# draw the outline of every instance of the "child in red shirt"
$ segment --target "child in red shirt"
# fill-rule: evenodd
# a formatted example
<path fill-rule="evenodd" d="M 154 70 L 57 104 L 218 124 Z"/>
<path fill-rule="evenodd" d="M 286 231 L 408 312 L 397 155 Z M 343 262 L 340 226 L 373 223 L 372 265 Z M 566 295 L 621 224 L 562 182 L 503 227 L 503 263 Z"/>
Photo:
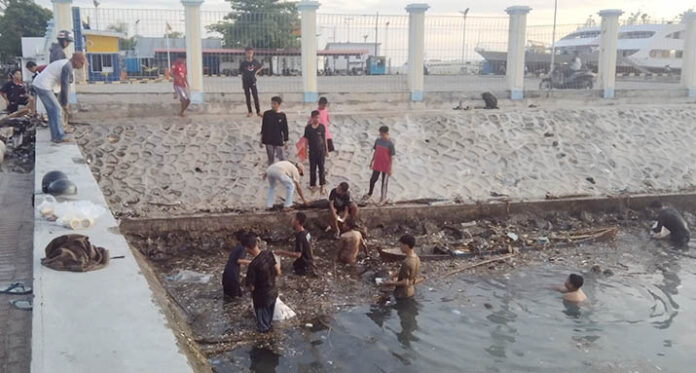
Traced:
<path fill-rule="evenodd" d="M 392 164 L 395 153 L 395 148 L 393 143 L 389 137 L 389 129 L 387 126 L 383 126 L 379 129 L 380 137 L 375 141 L 374 152 L 370 165 L 373 172 L 370 182 L 370 186 L 369 193 L 364 197 L 368 201 L 372 196 L 375 185 L 381 174 L 382 178 L 380 204 L 386 202 L 386 198 L 388 187 L 388 180 L 392 173 Z"/>
<path fill-rule="evenodd" d="M 179 99 L 181 103 L 181 110 L 179 115 L 183 117 L 185 111 L 190 104 L 190 100 L 188 92 L 187 70 L 186 69 L 185 60 L 183 57 L 179 57 L 172 66 L 172 72 L 175 97 Z"/>

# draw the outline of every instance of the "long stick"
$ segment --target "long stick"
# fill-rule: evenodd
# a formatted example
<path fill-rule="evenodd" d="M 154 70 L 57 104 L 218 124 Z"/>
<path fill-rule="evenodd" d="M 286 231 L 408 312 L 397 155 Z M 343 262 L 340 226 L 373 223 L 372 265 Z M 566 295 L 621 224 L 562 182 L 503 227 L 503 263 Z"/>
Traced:
<path fill-rule="evenodd" d="M 502 261 L 513 257 L 516 254 L 509 254 L 504 256 L 492 259 L 487 260 L 458 269 L 450 272 L 444 275 L 446 276 L 443 277 L 448 277 L 452 275 L 483 265 L 499 261 Z"/>
<path fill-rule="evenodd" d="M 554 21 L 552 35 L 552 44 L 551 65 L 549 70 L 549 74 L 552 74 L 554 70 L 555 58 L 555 52 L 556 48 L 555 44 L 556 40 L 556 30 L 557 18 L 558 0 L 555 0 L 554 5 Z"/>

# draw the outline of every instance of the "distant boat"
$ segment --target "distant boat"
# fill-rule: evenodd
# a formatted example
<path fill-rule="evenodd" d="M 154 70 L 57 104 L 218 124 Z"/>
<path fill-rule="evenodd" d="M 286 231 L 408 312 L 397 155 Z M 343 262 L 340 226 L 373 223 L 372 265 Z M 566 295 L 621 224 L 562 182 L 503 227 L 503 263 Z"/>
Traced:
<path fill-rule="evenodd" d="M 649 24 L 621 26 L 618 31 L 617 50 L 617 71 L 663 72 L 667 70 L 681 71 L 682 63 L 686 25 L 680 24 Z M 555 63 L 560 64 L 569 62 L 576 50 L 584 63 L 591 69 L 596 69 L 601 32 L 600 27 L 585 27 L 569 34 L 560 39 L 555 45 L 556 54 Z M 527 72 L 548 72 L 551 62 L 551 46 L 543 46 L 538 43 L 530 42 L 525 53 Z M 504 73 L 507 57 L 507 51 L 494 51 L 477 48 L 476 50 L 491 66 L 493 73 Z"/>

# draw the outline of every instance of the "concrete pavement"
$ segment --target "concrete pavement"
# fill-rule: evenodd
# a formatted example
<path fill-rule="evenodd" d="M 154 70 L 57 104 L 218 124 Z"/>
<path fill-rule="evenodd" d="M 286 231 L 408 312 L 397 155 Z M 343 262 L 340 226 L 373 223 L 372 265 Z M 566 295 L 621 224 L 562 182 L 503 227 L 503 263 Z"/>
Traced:
<path fill-rule="evenodd" d="M 45 246 L 56 237 L 74 232 L 43 219 L 35 212 L 34 249 L 34 298 L 31 371 L 35 373 L 68 372 L 72 373 L 179 372 L 191 372 L 192 368 L 177 341 L 174 332 L 154 298 L 153 293 L 125 239 L 118 231 L 116 220 L 108 213 L 97 220 L 90 230 L 78 232 L 89 236 L 93 244 L 108 249 L 111 257 L 123 255 L 126 259 L 114 259 L 105 269 L 84 273 L 76 273 L 56 271 L 40 265 Z M 87 200 L 106 207 L 103 196 L 96 183 L 77 146 L 73 143 L 58 145 L 50 143 L 48 129 L 37 132 L 35 189 L 37 205 L 41 199 L 41 178 L 46 172 L 57 169 L 65 172 L 78 187 L 78 194 L 70 199 Z"/>

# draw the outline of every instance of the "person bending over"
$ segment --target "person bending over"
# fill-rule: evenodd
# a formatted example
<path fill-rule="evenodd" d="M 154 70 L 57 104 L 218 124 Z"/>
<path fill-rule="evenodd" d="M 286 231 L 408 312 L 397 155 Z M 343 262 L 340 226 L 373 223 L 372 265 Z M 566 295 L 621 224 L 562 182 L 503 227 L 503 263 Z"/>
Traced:
<path fill-rule="evenodd" d="M 352 202 L 349 190 L 349 184 L 345 182 L 342 182 L 329 193 L 329 207 L 331 214 L 331 224 L 329 228 L 334 230 L 336 239 L 340 238 L 339 221 L 344 221 L 349 215 L 353 220 L 357 221 L 358 207 L 356 203 Z"/>
<path fill-rule="evenodd" d="M 224 295 L 231 298 L 240 297 L 242 296 L 242 291 L 239 280 L 240 274 L 240 265 L 243 264 L 248 265 L 252 261 L 245 259 L 246 252 L 242 242 L 247 233 L 241 230 L 235 233 L 235 236 L 237 243 L 231 251 L 226 265 L 223 272 L 222 281 Z"/>
<path fill-rule="evenodd" d="M 669 236 L 671 242 L 678 246 L 686 245 L 690 240 L 690 232 L 686 222 L 679 212 L 673 208 L 664 206 L 659 202 L 655 202 L 650 206 L 658 213 L 657 222 L 652 226 L 651 235 L 654 238 L 663 238 Z"/>

